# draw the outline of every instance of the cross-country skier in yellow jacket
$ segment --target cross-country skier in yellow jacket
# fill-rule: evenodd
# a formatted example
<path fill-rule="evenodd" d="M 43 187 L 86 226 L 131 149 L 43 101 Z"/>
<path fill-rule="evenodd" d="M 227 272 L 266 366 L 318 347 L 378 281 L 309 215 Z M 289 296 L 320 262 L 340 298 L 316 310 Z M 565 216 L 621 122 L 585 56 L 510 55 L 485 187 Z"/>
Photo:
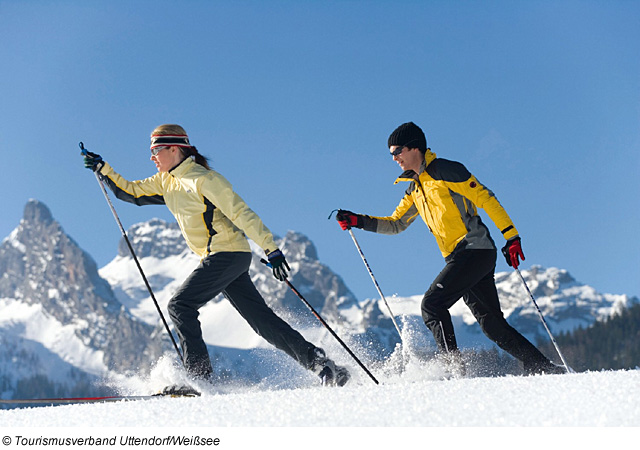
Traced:
<path fill-rule="evenodd" d="M 410 182 L 409 187 L 392 215 L 383 217 L 357 214 L 344 210 L 339 211 L 337 218 L 342 229 L 353 227 L 384 234 L 395 234 L 403 231 L 420 216 L 435 237 L 446 264 L 423 297 L 421 308 L 423 320 L 433 334 L 439 350 L 454 373 L 461 374 L 465 370 L 457 344 L 449 310 L 461 297 L 471 310 L 485 334 L 503 349 L 522 362 L 525 373 L 563 373 L 564 369 L 554 364 L 506 321 L 501 310 L 494 279 L 497 251 L 495 244 L 477 212 L 477 208 L 483 208 L 507 241 L 503 251 L 509 265 L 517 267 L 520 258 L 524 258 L 517 229 L 493 193 L 473 176 L 462 164 L 437 157 L 428 147 L 423 131 L 413 122 L 400 125 L 390 136 L 388 142 L 391 155 L 404 171 L 396 182 Z"/>
<path fill-rule="evenodd" d="M 158 171 L 155 175 L 138 181 L 127 181 L 98 155 L 89 151 L 85 157 L 85 166 L 95 171 L 119 199 L 139 205 L 165 204 L 175 217 L 189 248 L 201 258 L 201 262 L 169 301 L 168 310 L 179 337 L 186 369 L 193 378 L 209 380 L 212 374 L 211 363 L 198 318 L 198 310 L 221 292 L 256 332 L 274 346 L 284 351 L 306 368 L 318 373 L 324 384 L 342 386 L 349 380 L 349 373 L 345 368 L 335 365 L 322 349 L 308 342 L 270 309 L 252 282 L 248 272 L 251 261 L 251 252 L 247 237 L 251 239 L 264 250 L 273 268 L 274 277 L 282 281 L 288 276 L 288 263 L 274 241 L 273 235 L 258 216 L 247 205 L 223 176 L 209 167 L 207 159 L 191 144 L 182 126 L 169 124 L 156 127 L 151 136 L 151 159 Z"/>

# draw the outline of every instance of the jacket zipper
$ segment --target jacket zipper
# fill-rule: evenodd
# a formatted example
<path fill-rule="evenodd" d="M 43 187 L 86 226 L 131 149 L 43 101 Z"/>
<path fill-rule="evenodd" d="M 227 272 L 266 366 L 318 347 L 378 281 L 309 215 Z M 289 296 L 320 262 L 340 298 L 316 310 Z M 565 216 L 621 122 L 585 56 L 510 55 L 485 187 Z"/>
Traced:
<path fill-rule="evenodd" d="M 423 201 L 425 205 L 429 215 L 431 222 L 435 224 L 435 221 L 432 214 L 425 191 L 419 178 L 419 175 L 417 175 L 418 179 L 417 180 L 417 184 L 422 193 L 423 197 Z M 436 235 L 431 227 L 427 221 L 427 226 L 432 234 L 440 243 L 440 247 L 445 250 L 446 246 L 444 241 L 443 238 L 438 235 Z"/>

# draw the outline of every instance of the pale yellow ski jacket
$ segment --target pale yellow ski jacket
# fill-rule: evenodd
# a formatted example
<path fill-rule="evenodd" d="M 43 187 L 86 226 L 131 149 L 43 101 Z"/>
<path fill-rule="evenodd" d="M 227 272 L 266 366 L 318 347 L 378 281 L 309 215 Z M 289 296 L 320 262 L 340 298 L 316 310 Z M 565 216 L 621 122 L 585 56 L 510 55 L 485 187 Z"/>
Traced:
<path fill-rule="evenodd" d="M 366 230 L 380 233 L 393 234 L 403 231 L 420 215 L 435 237 L 442 255 L 446 258 L 456 250 L 471 249 L 492 249 L 496 248 L 487 228 L 481 220 L 476 208 L 483 208 L 507 240 L 519 235 L 510 218 L 493 193 L 483 185 L 460 163 L 439 158 L 429 149 L 425 155 L 425 160 L 420 175 L 411 170 L 404 172 L 395 182 L 406 181 L 411 183 L 404 196 L 391 216 L 381 217 L 365 216 L 363 224 Z"/>
<path fill-rule="evenodd" d="M 272 234 L 262 221 L 233 190 L 231 184 L 221 175 L 194 162 L 191 158 L 187 158 L 180 164 L 169 172 L 160 172 L 146 179 L 131 182 L 123 178 L 106 162 L 100 170 L 99 175 L 119 199 L 138 205 L 165 204 L 175 217 L 189 248 L 201 258 L 217 252 L 251 252 L 247 237 L 252 240 L 268 254 L 277 248 Z"/>

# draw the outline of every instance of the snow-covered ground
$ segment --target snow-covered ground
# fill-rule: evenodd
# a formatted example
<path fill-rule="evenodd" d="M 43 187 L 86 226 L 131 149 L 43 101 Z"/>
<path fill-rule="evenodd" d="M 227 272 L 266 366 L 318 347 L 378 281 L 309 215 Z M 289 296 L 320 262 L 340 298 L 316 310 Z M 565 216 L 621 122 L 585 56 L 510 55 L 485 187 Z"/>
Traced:
<path fill-rule="evenodd" d="M 222 383 L 215 386 L 199 386 L 204 393 L 199 398 L 163 398 L 112 403 L 51 406 L 0 411 L 0 429 L 4 437 L 28 436 L 101 436 L 128 433 L 138 436 L 197 435 L 221 438 L 225 448 L 249 448 L 277 438 L 278 448 L 323 449 L 347 444 L 364 448 L 397 448 L 398 444 L 421 440 L 420 445 L 430 447 L 434 438 L 451 440 L 454 449 L 472 445 L 477 448 L 559 448 L 558 435 L 572 441 L 568 448 L 576 448 L 576 444 L 595 444 L 600 440 L 610 446 L 621 438 L 626 447 L 638 441 L 637 435 L 628 433 L 640 425 L 640 370 L 608 371 L 561 375 L 515 376 L 484 378 L 441 379 L 442 368 L 431 362 L 415 362 L 411 360 L 400 374 L 377 369 L 378 386 L 357 366 L 352 368 L 354 376 L 351 383 L 341 389 L 317 386 L 315 377 L 300 377 L 299 386 L 283 385 L 271 380 L 252 386 L 235 386 Z M 172 364 L 164 361 L 151 374 L 151 380 L 120 380 L 122 390 L 145 395 L 153 384 L 182 380 Z M 483 435 L 492 442 L 490 446 L 483 439 Z M 623 427 L 613 431 L 608 427 Z M 509 445 L 502 441 L 508 436 Z"/>
<path fill-rule="evenodd" d="M 148 426 L 267 427 L 286 426 L 295 427 L 322 426 L 339 427 L 434 426 L 438 427 L 535 426 L 640 426 L 640 370 L 525 377 L 518 376 L 449 380 L 426 380 L 409 382 L 388 380 L 380 385 L 362 382 L 341 388 L 310 387 L 299 389 L 256 390 L 250 389 L 224 393 L 214 388 L 197 398 L 168 398 L 100 404 L 47 407 L 0 411 L 2 426 Z"/>

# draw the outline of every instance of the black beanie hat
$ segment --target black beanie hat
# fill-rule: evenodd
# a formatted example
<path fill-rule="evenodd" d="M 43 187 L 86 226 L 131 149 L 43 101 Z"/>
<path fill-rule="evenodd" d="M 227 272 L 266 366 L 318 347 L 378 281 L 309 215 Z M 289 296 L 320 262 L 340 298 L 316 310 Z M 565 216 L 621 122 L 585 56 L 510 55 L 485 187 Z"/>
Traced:
<path fill-rule="evenodd" d="M 412 122 L 408 122 L 401 125 L 394 130 L 389 137 L 388 142 L 388 147 L 395 146 L 405 146 L 411 148 L 417 148 L 424 152 L 427 150 L 427 141 L 422 129 Z"/>

